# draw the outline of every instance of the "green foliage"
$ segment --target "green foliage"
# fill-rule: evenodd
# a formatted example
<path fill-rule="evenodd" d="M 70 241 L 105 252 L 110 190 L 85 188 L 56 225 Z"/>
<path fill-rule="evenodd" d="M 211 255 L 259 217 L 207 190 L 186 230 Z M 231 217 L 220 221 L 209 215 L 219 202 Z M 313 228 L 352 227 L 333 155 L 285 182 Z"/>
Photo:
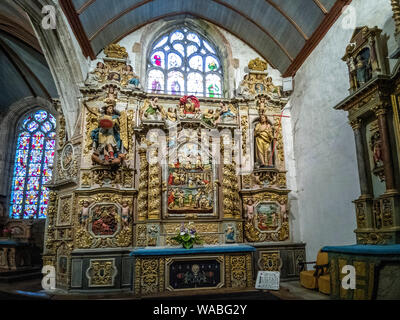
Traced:
<path fill-rule="evenodd" d="M 185 249 L 189 249 L 193 247 L 194 244 L 202 244 L 202 241 L 198 235 L 193 225 L 189 224 L 188 228 L 185 228 L 184 224 L 182 222 L 182 225 L 178 232 L 176 236 L 170 239 L 174 240 L 180 244 L 182 244 Z"/>

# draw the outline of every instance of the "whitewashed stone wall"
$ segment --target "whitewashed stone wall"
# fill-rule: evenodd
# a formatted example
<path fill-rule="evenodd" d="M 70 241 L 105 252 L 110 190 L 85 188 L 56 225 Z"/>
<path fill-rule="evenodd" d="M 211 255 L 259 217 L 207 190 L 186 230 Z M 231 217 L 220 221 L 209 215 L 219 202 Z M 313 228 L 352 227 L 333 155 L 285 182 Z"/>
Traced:
<path fill-rule="evenodd" d="M 356 227 L 355 211 L 352 201 L 360 196 L 356 158 L 354 137 L 345 112 L 333 110 L 334 106 L 348 95 L 348 81 L 347 66 L 341 59 L 350 40 L 354 29 L 343 29 L 343 15 L 336 22 L 321 42 L 305 62 L 295 76 L 295 87 L 290 103 L 294 150 L 294 156 L 296 163 L 297 201 L 292 206 L 292 212 L 299 222 L 301 240 L 307 243 L 307 259 L 312 262 L 321 246 L 353 244 L 356 240 L 353 231 Z M 351 4 L 355 8 L 357 26 L 379 27 L 390 37 L 388 42 L 389 53 L 393 52 L 396 46 L 394 39 L 394 24 L 389 0 L 353 0 Z M 393 69 L 393 60 L 390 65 Z"/>

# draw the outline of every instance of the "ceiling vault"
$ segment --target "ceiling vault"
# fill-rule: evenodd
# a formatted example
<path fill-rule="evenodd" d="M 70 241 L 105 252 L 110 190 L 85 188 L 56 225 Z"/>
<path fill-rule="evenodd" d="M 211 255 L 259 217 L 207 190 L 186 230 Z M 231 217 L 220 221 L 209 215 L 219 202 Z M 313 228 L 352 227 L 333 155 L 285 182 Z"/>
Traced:
<path fill-rule="evenodd" d="M 259 24 L 251 19 L 251 18 L 235 8 L 234 7 L 219 0 L 210 0 L 228 8 L 229 9 L 237 13 L 243 17 L 251 23 L 255 25 L 273 40 L 279 47 L 287 56 L 292 62 L 294 59 L 289 53 L 285 47 L 269 32 L 263 27 Z"/>
<path fill-rule="evenodd" d="M 351 3 L 352 0 L 341 0 L 336 2 L 330 11 L 325 17 L 324 22 L 320 24 L 313 34 L 307 42 L 301 51 L 283 75 L 285 77 L 294 76 L 297 71 L 319 43 L 339 17 L 341 14 L 343 7 Z"/>
<path fill-rule="evenodd" d="M 37 97 L 37 95 L 35 91 L 28 80 L 27 79 L 23 71 L 22 71 L 15 58 L 15 55 L 9 46 L 7 46 L 0 38 L 0 48 L 2 48 L 4 53 L 17 71 L 20 76 L 21 77 L 28 88 L 32 95 L 32 96 Z"/>
<path fill-rule="evenodd" d="M 270 0 L 264 0 L 273 7 L 283 15 L 297 30 L 304 38 L 306 40 L 308 40 L 308 37 L 296 22 L 288 15 L 275 3 Z"/>
<path fill-rule="evenodd" d="M 37 94 L 26 77 L 25 72 L 29 74 L 38 85 L 44 94 L 45 94 L 46 98 L 51 99 L 51 96 L 45 87 L 35 74 L 11 47 L 10 47 L 0 38 L 0 46 L 4 51 L 8 58 L 12 63 L 19 73 L 27 85 L 33 96 L 37 97 Z"/>
<path fill-rule="evenodd" d="M 174 12 L 155 17 L 141 24 L 134 27 L 123 34 L 114 39 L 111 43 L 115 43 L 118 42 L 128 35 L 137 30 L 143 27 L 148 24 L 152 23 L 156 21 L 164 18 L 182 15 L 187 15 L 207 21 L 221 28 L 230 33 L 240 40 L 247 44 L 251 48 L 261 56 L 264 56 L 254 46 L 242 37 L 233 31 L 228 29 L 220 23 L 207 17 L 197 13 L 189 12 Z M 269 62 L 269 63 L 273 68 L 278 69 L 275 65 Z"/>
<path fill-rule="evenodd" d="M 99 10 L 100 4 L 94 0 L 80 1 L 78 10 L 74 5 L 74 0 L 58 0 L 75 34 L 85 56 L 95 59 L 96 55 L 93 48 L 97 51 L 104 45 L 118 41 L 129 34 L 148 24 L 167 17 L 183 15 L 188 15 L 208 21 L 231 33 L 251 47 L 274 67 L 281 71 L 284 76 L 294 76 L 296 72 L 325 35 L 340 15 L 344 6 L 349 4 L 352 0 L 337 0 L 329 11 L 320 0 L 308 0 L 310 9 L 313 13 L 310 17 L 294 16 L 286 10 L 284 5 L 280 6 L 273 0 L 265 0 L 265 5 L 275 10 L 267 10 L 268 14 L 283 17 L 287 23 L 283 23 L 282 28 L 286 28 L 285 32 L 276 34 L 267 29 L 253 18 L 253 14 L 247 14 L 241 10 L 239 5 L 234 5 L 228 1 L 216 0 L 207 0 L 223 7 L 226 15 L 228 22 L 219 22 L 216 17 L 204 12 L 199 13 L 188 6 L 183 7 L 178 5 L 162 12 L 151 14 L 139 23 L 130 27 L 125 24 L 117 36 L 109 32 L 108 27 L 125 15 L 147 4 L 153 4 L 156 0 L 146 0 L 140 1 L 126 8 L 121 7 L 121 11 L 116 14 L 101 24 L 93 27 L 89 35 L 88 23 L 95 23 L 94 18 L 90 16 L 81 21 L 80 16 L 87 10 Z M 255 32 L 262 32 L 277 45 L 276 51 L 270 50 L 268 46 L 260 46 L 254 39 L 246 40 L 242 33 L 234 32 L 229 26 L 229 18 L 234 20 L 236 14 L 243 18 L 242 22 Z M 312 23 L 313 20 L 316 27 L 306 28 L 304 23 Z M 288 30 L 293 30 L 290 40 L 286 37 Z M 93 40 L 103 33 L 108 36 Z M 121 24 L 116 23 L 112 28 L 118 28 Z M 294 33 L 294 29 L 299 33 Z"/>
<path fill-rule="evenodd" d="M 124 15 L 148 3 L 154 1 L 152 0 L 144 0 L 124 10 L 117 15 L 112 18 L 104 23 L 104 24 L 89 37 L 89 41 L 91 41 L 102 31 L 109 25 L 114 22 L 120 18 Z"/>

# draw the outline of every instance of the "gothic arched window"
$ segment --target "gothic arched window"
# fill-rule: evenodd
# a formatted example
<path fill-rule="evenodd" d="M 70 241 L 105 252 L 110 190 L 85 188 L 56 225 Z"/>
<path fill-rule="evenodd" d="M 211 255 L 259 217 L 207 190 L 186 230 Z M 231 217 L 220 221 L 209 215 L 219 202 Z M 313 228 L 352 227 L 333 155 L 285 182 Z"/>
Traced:
<path fill-rule="evenodd" d="M 222 81 L 223 72 L 220 60 L 215 49 L 211 43 L 197 33 L 185 27 L 182 27 L 162 36 L 155 41 L 151 49 L 148 62 L 147 75 L 147 91 L 154 93 L 161 93 L 177 95 L 191 95 L 213 97 L 221 97 L 223 92 Z"/>
<path fill-rule="evenodd" d="M 51 181 L 52 173 L 52 169 L 55 151 L 55 139 L 56 119 L 49 113 L 43 110 L 39 110 L 32 113 L 25 117 L 19 126 L 17 136 L 18 136 L 15 156 L 10 203 L 10 218 L 20 219 L 37 218 L 46 218 L 47 209 L 49 198 L 49 189 L 43 185 Z"/>

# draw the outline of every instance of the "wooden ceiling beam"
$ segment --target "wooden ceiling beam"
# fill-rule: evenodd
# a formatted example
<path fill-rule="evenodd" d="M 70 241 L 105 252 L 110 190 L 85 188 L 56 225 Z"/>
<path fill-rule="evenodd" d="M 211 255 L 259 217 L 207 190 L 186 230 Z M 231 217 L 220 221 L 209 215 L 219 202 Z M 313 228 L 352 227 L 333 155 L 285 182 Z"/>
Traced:
<path fill-rule="evenodd" d="M 275 3 L 271 0 L 265 0 L 266 2 L 274 8 L 290 22 L 297 30 L 303 37 L 306 40 L 310 39 L 309 38 L 304 32 L 301 28 L 290 16 L 286 14 L 281 7 L 280 7 Z"/>
<path fill-rule="evenodd" d="M 332 26 L 340 16 L 344 7 L 350 4 L 352 0 L 338 0 L 329 12 L 310 38 L 306 43 L 300 52 L 292 63 L 284 73 L 282 77 L 293 77 L 304 62 L 315 48 L 320 42 Z"/>
<path fill-rule="evenodd" d="M 321 0 L 313 0 L 314 2 L 325 15 L 328 14 L 328 10 L 325 7 L 320 1 Z"/>
<path fill-rule="evenodd" d="M 83 5 L 75 12 L 79 15 L 86 10 L 89 6 L 95 2 L 97 1 L 95 0 L 89 0 L 83 4 Z"/>
<path fill-rule="evenodd" d="M 89 37 L 89 41 L 91 41 L 102 31 L 109 25 L 114 22 L 120 18 L 124 15 L 148 3 L 154 1 L 152 0 L 146 0 L 139 2 L 132 6 L 122 11 L 118 14 L 112 18 L 107 21 Z"/>
<path fill-rule="evenodd" d="M 251 18 L 232 6 L 219 0 L 210 0 L 217 3 L 235 12 L 241 16 L 246 20 L 255 25 L 261 30 L 270 38 L 274 41 L 285 54 L 289 59 L 291 61 L 295 60 L 294 59 L 290 54 L 286 48 L 267 30 L 264 28 L 259 24 L 253 20 Z"/>
<path fill-rule="evenodd" d="M 70 25 L 81 47 L 83 53 L 85 57 L 90 57 L 93 61 L 96 57 L 89 41 L 79 18 L 73 5 L 72 0 L 59 0 L 60 5 L 69 22 Z"/>

